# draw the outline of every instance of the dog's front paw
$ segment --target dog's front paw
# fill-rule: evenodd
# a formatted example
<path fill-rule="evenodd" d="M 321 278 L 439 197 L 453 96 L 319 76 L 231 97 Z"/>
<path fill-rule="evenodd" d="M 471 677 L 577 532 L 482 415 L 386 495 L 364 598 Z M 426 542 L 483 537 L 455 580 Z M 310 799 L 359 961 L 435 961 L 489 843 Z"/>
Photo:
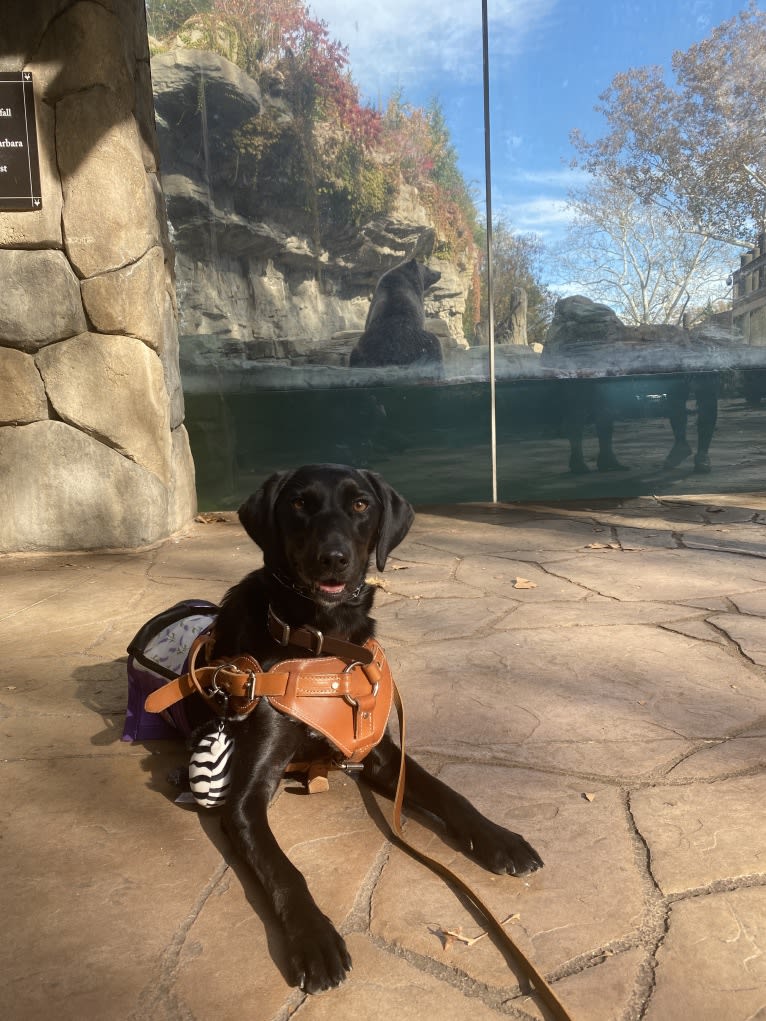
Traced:
<path fill-rule="evenodd" d="M 543 866 L 542 859 L 535 849 L 520 835 L 488 821 L 468 837 L 466 851 L 482 866 L 493 873 L 500 874 L 521 875 L 535 871 Z"/>
<path fill-rule="evenodd" d="M 308 993 L 316 993 L 336 987 L 343 982 L 352 966 L 351 958 L 343 939 L 326 916 L 318 912 L 308 923 L 304 921 L 299 930 L 293 930 L 287 939 L 288 962 L 293 983 Z"/>

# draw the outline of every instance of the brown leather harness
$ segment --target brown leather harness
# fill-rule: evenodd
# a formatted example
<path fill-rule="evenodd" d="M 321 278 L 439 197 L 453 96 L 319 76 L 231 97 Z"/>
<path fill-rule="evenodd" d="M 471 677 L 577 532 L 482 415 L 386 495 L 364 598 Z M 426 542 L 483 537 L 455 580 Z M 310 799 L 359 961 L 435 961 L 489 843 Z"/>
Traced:
<path fill-rule="evenodd" d="M 373 638 L 362 646 L 323 635 L 312 627 L 291 628 L 278 618 L 269 607 L 268 629 L 278 643 L 311 650 L 312 658 L 283 660 L 264 672 L 254 657 L 243 655 L 197 667 L 197 660 L 202 650 L 212 646 L 215 635 L 203 632 L 191 646 L 188 672 L 151 693 L 144 704 L 148 712 L 161 712 L 186 696 L 198 692 L 219 716 L 243 721 L 264 697 L 276 710 L 296 718 L 325 737 L 340 753 L 339 759 L 313 767 L 314 779 L 321 781 L 313 790 L 325 790 L 327 768 L 358 764 L 384 736 L 392 703 L 396 704 L 400 733 L 401 756 L 392 823 L 393 834 L 411 855 L 463 893 L 482 914 L 499 943 L 507 949 L 520 964 L 555 1021 L 573 1021 L 549 984 L 503 928 L 503 923 L 461 878 L 437 860 L 416 849 L 403 835 L 401 815 L 405 783 L 405 720 L 402 702 L 382 648 Z M 309 772 L 309 792 L 312 788 L 312 764 L 300 764 L 291 767 Z"/>
<path fill-rule="evenodd" d="M 383 737 L 392 705 L 393 678 L 382 647 L 373 638 L 361 645 L 323 635 L 314 628 L 290 628 L 270 610 L 268 624 L 272 636 L 283 646 L 291 645 L 311 649 L 311 658 L 295 658 L 281 661 L 265 672 L 252 656 L 243 655 L 202 665 L 197 664 L 200 654 L 214 645 L 214 633 L 204 633 L 195 640 L 190 651 L 188 672 L 151 693 L 144 704 L 147 711 L 161 712 L 188 695 L 198 692 L 218 715 L 238 721 L 246 719 L 263 697 L 277 710 L 298 720 L 327 739 L 345 763 L 358 764 Z M 323 657 L 322 652 L 335 654 Z"/>

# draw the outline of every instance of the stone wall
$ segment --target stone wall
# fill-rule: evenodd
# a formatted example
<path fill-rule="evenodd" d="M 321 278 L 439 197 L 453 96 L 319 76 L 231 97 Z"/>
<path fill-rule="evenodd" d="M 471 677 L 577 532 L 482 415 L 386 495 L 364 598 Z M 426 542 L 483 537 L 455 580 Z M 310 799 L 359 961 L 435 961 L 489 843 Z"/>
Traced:
<path fill-rule="evenodd" d="M 183 526 L 195 511 L 194 472 L 187 436 L 179 371 L 173 255 L 166 233 L 165 203 L 160 190 L 144 0 L 3 0 L 0 70 L 30 70 L 34 75 L 43 200 L 41 212 L 0 213 L 0 277 L 3 293 L 0 309 L 0 551 L 138 547 L 157 541 Z"/>

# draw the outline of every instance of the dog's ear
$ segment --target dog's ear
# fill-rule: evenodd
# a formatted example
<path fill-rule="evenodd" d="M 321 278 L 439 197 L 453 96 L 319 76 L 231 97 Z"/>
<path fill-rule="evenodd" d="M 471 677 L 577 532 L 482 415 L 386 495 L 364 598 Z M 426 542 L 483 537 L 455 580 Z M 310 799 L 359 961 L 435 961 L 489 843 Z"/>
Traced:
<path fill-rule="evenodd" d="M 265 480 L 262 486 L 241 505 L 238 511 L 239 518 L 248 535 L 267 555 L 273 550 L 275 537 L 275 518 L 274 513 L 276 501 L 285 483 L 292 473 L 287 471 L 274 474 Z"/>
<path fill-rule="evenodd" d="M 404 538 L 408 532 L 414 519 L 414 511 L 411 505 L 399 494 L 378 474 L 368 471 L 361 471 L 375 492 L 381 504 L 381 519 L 379 525 L 375 550 L 377 570 L 383 571 L 389 554 Z"/>

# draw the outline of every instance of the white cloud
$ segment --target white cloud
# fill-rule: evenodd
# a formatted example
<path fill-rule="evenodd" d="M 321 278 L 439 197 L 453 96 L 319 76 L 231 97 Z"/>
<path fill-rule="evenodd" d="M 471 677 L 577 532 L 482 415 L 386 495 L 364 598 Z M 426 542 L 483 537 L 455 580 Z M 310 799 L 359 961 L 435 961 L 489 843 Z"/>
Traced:
<path fill-rule="evenodd" d="M 515 232 L 537 234 L 544 240 L 555 236 L 559 236 L 572 219 L 573 214 L 566 201 L 559 197 L 548 195 L 539 195 L 519 202 L 507 202 L 494 206 L 494 214 L 507 220 Z"/>
<path fill-rule="evenodd" d="M 356 0 L 309 0 L 310 11 L 328 24 L 331 35 L 348 47 L 354 79 L 369 98 L 388 95 L 393 87 L 445 75 L 462 80 L 480 80 L 482 71 L 481 5 L 475 0 L 386 0 L 382 3 L 361 4 Z M 503 57 L 518 53 L 533 31 L 545 23 L 558 0 L 497 0 L 491 5 L 490 16 L 491 55 Z"/>
<path fill-rule="evenodd" d="M 495 210 L 507 220 L 515 230 L 521 233 L 533 233 L 548 241 L 562 237 L 565 229 L 573 219 L 574 213 L 568 202 L 568 191 L 584 186 L 589 179 L 589 175 L 580 169 L 563 166 L 535 169 L 517 166 L 512 168 L 506 168 L 498 180 L 493 181 L 493 203 Z"/>
<path fill-rule="evenodd" d="M 512 171 L 508 176 L 508 180 L 522 183 L 561 189 L 567 191 L 572 188 L 583 187 L 591 178 L 587 172 L 578 168 L 563 167 L 554 169 L 528 170 L 520 168 Z"/>

